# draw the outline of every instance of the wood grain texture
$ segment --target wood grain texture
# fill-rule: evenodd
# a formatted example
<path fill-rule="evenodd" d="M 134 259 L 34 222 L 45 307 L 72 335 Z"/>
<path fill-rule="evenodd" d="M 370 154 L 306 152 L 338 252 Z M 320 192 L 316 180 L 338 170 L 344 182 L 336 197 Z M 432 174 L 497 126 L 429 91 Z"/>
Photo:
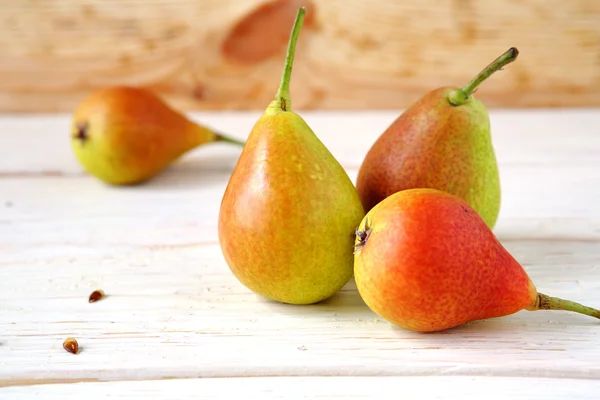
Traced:
<path fill-rule="evenodd" d="M 159 397 L 169 396 L 174 387 L 216 396 L 236 386 L 260 396 L 266 388 L 284 390 L 288 394 L 304 388 L 310 397 L 339 391 L 365 397 L 373 386 L 427 387 L 432 398 L 441 394 L 443 385 L 457 396 L 483 388 L 491 395 L 535 392 L 542 398 L 585 398 L 597 395 L 600 378 L 600 324 L 591 318 L 564 312 L 520 312 L 512 316 L 473 323 L 438 334 L 418 334 L 396 328 L 374 315 L 362 302 L 352 281 L 334 298 L 313 306 L 290 306 L 268 302 L 248 292 L 230 273 L 219 250 L 216 230 L 219 201 L 240 150 L 220 143 L 195 150 L 148 184 L 126 188 L 107 187 L 82 172 L 68 148 L 68 117 L 0 118 L 0 140 L 4 153 L 0 163 L 0 397 L 41 395 L 45 398 L 67 398 L 89 394 L 116 392 Z M 494 141 L 501 169 L 503 205 L 496 232 L 502 242 L 525 267 L 540 291 L 599 307 L 600 301 L 600 207 L 599 111 L 492 112 Z M 396 115 L 389 112 L 334 114 L 315 112 L 302 115 L 353 178 L 370 142 Z M 259 113 L 195 113 L 196 120 L 219 126 L 243 139 Z M 62 350 L 62 341 L 71 335 L 79 341 L 81 352 L 75 356 Z M 90 305 L 89 294 L 100 287 L 108 297 Z"/>
<path fill-rule="evenodd" d="M 310 9 L 299 43 L 292 87 L 294 103 L 298 109 L 386 109 L 406 107 L 427 91 L 441 85 L 463 85 L 493 59 L 513 45 L 522 52 L 518 60 L 484 84 L 478 94 L 490 106 L 530 107 L 535 106 L 600 106 L 600 2 L 593 0 L 560 1 L 556 0 L 482 0 L 403 1 L 315 0 L 126 0 L 115 2 L 96 0 L 16 0 L 4 2 L 0 10 L 0 112 L 71 111 L 90 90 L 109 85 L 125 84 L 145 86 L 155 90 L 176 106 L 185 109 L 264 109 L 274 94 L 279 81 L 287 39 L 296 8 L 304 4 Z"/>
<path fill-rule="evenodd" d="M 483 395 L 489 400 L 521 399 L 534 400 L 563 400 L 567 398 L 575 398 L 579 400 L 596 400 L 596 394 L 600 389 L 600 381 L 588 381 L 569 379 L 546 379 L 491 377 L 412 377 L 269 377 L 216 379 L 212 378 L 179 380 L 104 382 L 94 383 L 42 385 L 19 387 L 0 388 L 0 395 L 11 396 L 7 398 L 30 398 L 37 395 L 49 400 L 57 399 L 61 400 L 78 399 L 82 397 L 139 399 L 158 398 L 165 400 L 200 399 L 229 399 L 238 397 L 242 391 L 245 399 L 267 400 L 272 399 L 341 398 L 364 399 L 388 399 L 397 398 L 399 393 L 404 397 L 428 400 L 447 400 L 450 394 L 456 399 L 477 398 Z"/>

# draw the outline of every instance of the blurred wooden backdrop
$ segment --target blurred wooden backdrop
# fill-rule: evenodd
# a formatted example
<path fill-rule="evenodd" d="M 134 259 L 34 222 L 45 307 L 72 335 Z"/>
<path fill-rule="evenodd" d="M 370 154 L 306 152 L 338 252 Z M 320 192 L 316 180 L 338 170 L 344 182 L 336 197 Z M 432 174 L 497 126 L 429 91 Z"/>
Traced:
<path fill-rule="evenodd" d="M 292 94 L 295 108 L 325 109 L 402 108 L 430 89 L 440 85 L 462 85 L 493 59 L 511 46 L 520 48 L 519 59 L 485 83 L 477 94 L 491 106 L 522 107 L 557 106 L 600 106 L 600 0 L 309 0 L 0 0 L 0 112 L 42 112 L 69 111 L 92 89 L 110 85 L 124 84 L 145 86 L 160 93 L 174 105 L 188 110 L 211 109 L 263 109 L 274 94 L 279 81 L 287 39 L 298 6 L 307 5 L 308 14 L 299 42 L 292 84 Z"/>

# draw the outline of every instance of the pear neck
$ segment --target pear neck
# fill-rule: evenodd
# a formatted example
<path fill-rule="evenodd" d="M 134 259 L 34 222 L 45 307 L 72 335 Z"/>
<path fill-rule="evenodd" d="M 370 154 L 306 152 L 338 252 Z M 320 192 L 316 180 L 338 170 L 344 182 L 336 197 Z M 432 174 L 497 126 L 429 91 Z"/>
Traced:
<path fill-rule="evenodd" d="M 467 96 L 467 95 L 463 89 L 458 88 L 450 91 L 447 96 L 448 100 L 452 106 L 459 106 L 467 104 L 472 98 L 471 96 Z"/>
<path fill-rule="evenodd" d="M 265 111 L 265 114 L 269 115 L 273 115 L 285 112 L 291 111 L 291 103 L 289 99 L 281 98 L 276 98 L 271 101 Z"/>

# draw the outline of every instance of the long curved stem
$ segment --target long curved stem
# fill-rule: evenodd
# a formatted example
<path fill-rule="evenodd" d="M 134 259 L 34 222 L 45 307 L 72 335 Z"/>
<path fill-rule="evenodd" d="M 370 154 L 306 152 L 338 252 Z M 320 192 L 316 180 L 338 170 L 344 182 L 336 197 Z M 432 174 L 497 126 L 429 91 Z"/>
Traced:
<path fill-rule="evenodd" d="M 275 100 L 271 103 L 270 108 L 275 106 L 279 108 L 283 111 L 291 111 L 290 85 L 292 70 L 295 54 L 297 40 L 299 36 L 303 23 L 306 11 L 304 7 L 298 9 L 295 21 L 291 33 L 288 45 L 285 63 L 280 85 L 276 94 Z"/>
<path fill-rule="evenodd" d="M 457 106 L 464 104 L 469 98 L 477 87 L 494 73 L 506 65 L 516 60 L 519 53 L 517 48 L 512 47 L 491 63 L 485 68 L 472 80 L 463 88 L 455 90 L 450 93 L 448 98 L 451 104 Z"/>

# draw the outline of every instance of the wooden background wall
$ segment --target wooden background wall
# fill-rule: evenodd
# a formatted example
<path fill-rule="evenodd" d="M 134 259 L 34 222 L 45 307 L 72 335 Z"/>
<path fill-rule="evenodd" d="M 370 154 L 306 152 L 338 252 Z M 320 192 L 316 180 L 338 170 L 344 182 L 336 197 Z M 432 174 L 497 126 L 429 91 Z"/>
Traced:
<path fill-rule="evenodd" d="M 292 87 L 295 108 L 348 109 L 405 107 L 426 91 L 439 85 L 462 85 L 489 62 L 511 46 L 520 48 L 519 59 L 484 84 L 477 94 L 490 106 L 527 107 L 552 106 L 600 106 L 600 0 L 332 0 L 37 0 L 0 0 L 0 112 L 44 112 L 69 111 L 93 88 L 121 84 L 145 86 L 157 91 L 173 104 L 188 110 L 211 109 L 263 109 L 274 94 L 280 76 L 287 39 L 298 6 L 306 5 L 309 11 L 299 42 Z"/>

